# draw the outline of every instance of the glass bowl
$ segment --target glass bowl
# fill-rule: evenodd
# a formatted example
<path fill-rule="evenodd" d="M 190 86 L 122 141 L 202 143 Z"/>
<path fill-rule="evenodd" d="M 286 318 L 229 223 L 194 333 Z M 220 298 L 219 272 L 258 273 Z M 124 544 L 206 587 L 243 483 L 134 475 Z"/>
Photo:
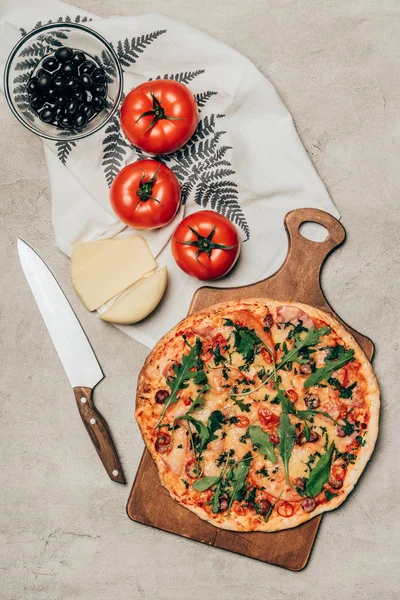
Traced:
<path fill-rule="evenodd" d="M 120 102 L 123 90 L 123 72 L 117 55 L 112 46 L 103 37 L 93 30 L 81 24 L 67 23 L 53 23 L 38 28 L 25 35 L 14 47 L 7 60 L 4 73 L 4 88 L 7 101 L 15 116 L 27 129 L 45 139 L 57 141 L 74 141 L 88 136 L 103 128 L 117 110 Z M 35 110 L 30 107 L 26 85 L 37 64 L 48 54 L 57 50 L 61 46 L 67 46 L 82 51 L 97 62 L 106 71 L 107 81 L 107 95 L 105 108 L 89 121 L 87 125 L 81 130 L 67 130 L 42 122 Z"/>

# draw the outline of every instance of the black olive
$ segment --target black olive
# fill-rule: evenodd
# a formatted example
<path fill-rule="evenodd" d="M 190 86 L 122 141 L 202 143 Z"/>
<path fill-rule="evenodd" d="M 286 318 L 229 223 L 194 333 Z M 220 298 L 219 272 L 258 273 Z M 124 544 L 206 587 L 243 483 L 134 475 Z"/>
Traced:
<path fill-rule="evenodd" d="M 75 99 L 80 102 L 81 102 L 83 98 L 83 94 L 82 91 L 77 88 L 76 88 L 74 89 L 73 89 L 71 94 L 71 98 Z"/>
<path fill-rule="evenodd" d="M 73 116 L 68 114 L 65 114 L 58 119 L 58 126 L 64 129 L 70 129 L 72 128 L 74 124 L 74 120 Z"/>
<path fill-rule="evenodd" d="M 96 69 L 96 65 L 93 61 L 87 60 L 86 61 L 82 63 L 79 69 L 79 73 L 82 75 L 83 74 L 90 74 Z"/>
<path fill-rule="evenodd" d="M 54 72 L 59 66 L 59 62 L 57 61 L 55 57 L 48 57 L 43 60 L 42 64 L 42 68 L 49 72 Z"/>
<path fill-rule="evenodd" d="M 68 114 L 73 115 L 78 111 L 78 105 L 76 101 L 74 100 L 72 100 L 67 104 L 66 109 Z"/>
<path fill-rule="evenodd" d="M 93 82 L 91 77 L 90 75 L 85 73 L 86 74 L 81 75 L 79 82 L 79 85 L 84 89 L 89 89 L 93 86 Z"/>
<path fill-rule="evenodd" d="M 91 105 L 93 97 L 93 95 L 90 91 L 86 90 L 83 90 L 83 102 L 86 104 Z"/>
<path fill-rule="evenodd" d="M 103 70 L 99 68 L 96 68 L 91 74 L 94 83 L 99 84 L 104 83 L 106 80 L 105 74 Z"/>
<path fill-rule="evenodd" d="M 53 104 L 55 101 L 58 92 L 52 87 L 53 88 L 51 88 L 47 90 L 45 95 L 48 102 Z"/>
<path fill-rule="evenodd" d="M 34 94 L 30 96 L 29 100 L 30 106 L 36 110 L 38 110 L 42 108 L 45 103 L 45 98 L 42 96 L 38 94 Z"/>
<path fill-rule="evenodd" d="M 77 66 L 78 66 L 83 63 L 86 59 L 85 55 L 83 52 L 79 51 L 75 51 L 72 56 L 72 62 Z"/>
<path fill-rule="evenodd" d="M 106 96 L 106 87 L 103 85 L 97 85 L 93 87 L 93 93 L 96 95 L 104 97 Z"/>
<path fill-rule="evenodd" d="M 74 88 L 76 88 L 78 84 L 78 80 L 77 78 L 73 76 L 68 78 L 65 83 L 66 83 L 66 88 L 69 92 L 73 92 Z"/>
<path fill-rule="evenodd" d="M 36 77 L 32 77 L 29 81 L 27 85 L 27 87 L 28 93 L 32 94 L 38 91 L 38 81 Z"/>
<path fill-rule="evenodd" d="M 56 119 L 58 119 L 66 114 L 66 111 L 64 106 L 58 106 L 56 110 Z"/>
<path fill-rule="evenodd" d="M 58 48 L 55 54 L 56 59 L 61 63 L 64 63 L 70 60 L 72 56 L 72 51 L 70 48 L 66 47 L 61 47 L 59 48 Z"/>
<path fill-rule="evenodd" d="M 44 75 L 48 75 L 48 72 L 42 68 L 41 68 L 35 73 L 37 74 L 35 74 L 37 78 L 39 78 L 43 76 Z"/>
<path fill-rule="evenodd" d="M 45 107 L 40 113 L 40 118 L 43 122 L 47 123 L 51 123 L 54 119 L 54 117 L 55 113 L 53 109 L 49 107 Z"/>
<path fill-rule="evenodd" d="M 88 118 L 85 113 L 86 112 L 81 111 L 76 115 L 75 120 L 75 127 L 79 129 L 81 129 L 86 126 L 88 119 Z"/>
<path fill-rule="evenodd" d="M 75 65 L 71 62 L 66 62 L 61 65 L 60 72 L 66 75 L 71 76 L 75 75 L 77 74 L 77 70 Z"/>
<path fill-rule="evenodd" d="M 81 107 L 81 109 L 86 115 L 88 120 L 94 115 L 94 111 L 91 105 L 85 104 L 84 103 Z"/>
<path fill-rule="evenodd" d="M 59 76 L 57 76 L 54 80 L 53 84 L 55 89 L 58 91 L 56 92 L 61 92 L 65 90 L 66 84 L 65 80 L 63 77 Z"/>
<path fill-rule="evenodd" d="M 49 89 L 52 85 L 52 78 L 50 74 L 46 73 L 46 74 L 40 77 L 37 82 L 37 85 L 40 90 L 45 91 Z"/>
<path fill-rule="evenodd" d="M 92 103 L 94 110 L 98 112 L 102 110 L 103 109 L 105 105 L 105 101 L 103 97 L 99 96 L 94 96 L 92 100 Z"/>
<path fill-rule="evenodd" d="M 55 104 L 58 106 L 64 106 L 69 102 L 69 98 L 66 96 L 62 94 L 60 94 L 56 97 L 55 102 Z"/>
<path fill-rule="evenodd" d="M 83 90 L 82 93 L 82 98 L 84 103 L 87 104 L 92 104 L 92 102 L 93 94 L 87 90 Z"/>

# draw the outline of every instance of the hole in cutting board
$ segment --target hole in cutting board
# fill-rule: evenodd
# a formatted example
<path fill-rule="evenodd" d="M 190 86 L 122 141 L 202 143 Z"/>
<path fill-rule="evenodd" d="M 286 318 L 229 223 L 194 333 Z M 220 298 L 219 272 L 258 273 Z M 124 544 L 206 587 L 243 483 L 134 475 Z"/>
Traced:
<path fill-rule="evenodd" d="M 300 234 L 305 238 L 311 241 L 318 242 L 322 242 L 326 240 L 329 236 L 329 232 L 326 227 L 314 222 L 308 221 L 301 224 L 299 228 Z"/>

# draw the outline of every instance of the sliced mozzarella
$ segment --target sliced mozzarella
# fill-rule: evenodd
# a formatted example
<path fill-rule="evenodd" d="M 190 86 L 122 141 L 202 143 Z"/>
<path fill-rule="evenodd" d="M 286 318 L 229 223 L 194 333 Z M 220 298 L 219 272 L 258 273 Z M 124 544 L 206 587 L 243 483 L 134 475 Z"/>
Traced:
<path fill-rule="evenodd" d="M 100 314 L 101 319 L 108 322 L 125 325 L 135 323 L 143 319 L 151 313 L 158 305 L 162 298 L 166 288 L 167 282 L 167 267 L 163 267 L 160 270 L 152 272 L 135 283 L 130 287 L 113 302 L 109 308 Z"/>
<path fill-rule="evenodd" d="M 145 240 L 139 236 L 113 238 L 99 241 L 78 243 L 73 248 L 71 258 L 71 273 L 74 289 L 87 309 L 91 311 L 95 310 L 139 280 L 145 275 L 156 268 L 156 262 Z"/>

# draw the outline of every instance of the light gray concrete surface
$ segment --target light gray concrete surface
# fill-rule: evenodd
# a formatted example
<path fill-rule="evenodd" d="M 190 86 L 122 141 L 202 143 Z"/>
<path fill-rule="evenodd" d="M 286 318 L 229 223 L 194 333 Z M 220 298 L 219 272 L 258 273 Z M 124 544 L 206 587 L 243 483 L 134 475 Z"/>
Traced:
<path fill-rule="evenodd" d="M 341 509 L 324 517 L 309 565 L 303 572 L 293 573 L 132 523 L 124 513 L 129 487 L 112 484 L 104 473 L 76 411 L 73 396 L 20 269 L 16 251 L 17 235 L 32 243 L 53 270 L 81 320 L 107 376 L 96 392 L 97 404 L 112 428 L 130 485 L 134 477 L 143 446 L 133 415 L 135 380 L 147 350 L 85 310 L 74 295 L 69 278 L 67 258 L 55 248 L 50 219 L 50 194 L 42 145 L 13 119 L 1 95 L 0 131 L 1 181 L 0 224 L 1 319 L 0 324 L 1 367 L 0 598 L 10 600 L 157 600 L 248 599 L 387 599 L 400 598 L 399 569 L 399 339 L 400 286 L 399 281 L 400 195 L 399 174 L 399 63 L 400 5 L 398 0 L 290 0 L 283 2 L 276 0 L 135 0 L 73 0 L 75 4 L 100 15 L 135 14 L 157 10 L 183 19 L 225 41 L 249 57 L 273 83 L 292 113 L 305 146 L 343 216 L 349 239 L 330 259 L 324 270 L 323 283 L 329 300 L 344 319 L 377 342 L 375 366 L 383 392 L 381 432 L 374 456 L 356 491 Z"/>

